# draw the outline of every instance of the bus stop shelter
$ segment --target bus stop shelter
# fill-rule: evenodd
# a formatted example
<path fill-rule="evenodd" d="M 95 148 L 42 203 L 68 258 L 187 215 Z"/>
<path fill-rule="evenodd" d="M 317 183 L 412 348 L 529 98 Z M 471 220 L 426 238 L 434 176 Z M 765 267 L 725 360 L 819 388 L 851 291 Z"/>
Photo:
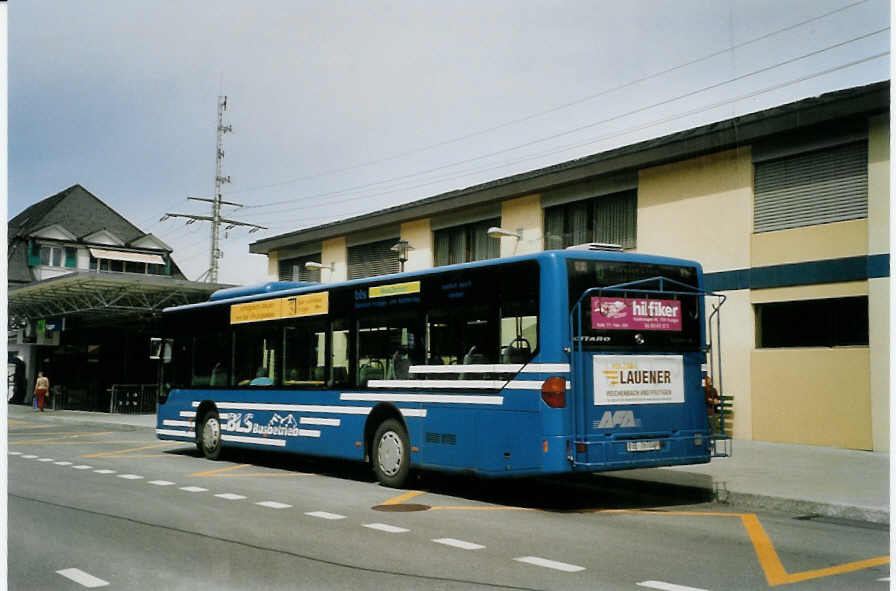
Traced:
<path fill-rule="evenodd" d="M 216 290 L 232 286 L 183 280 L 164 276 L 123 273 L 78 271 L 9 290 L 8 298 L 9 339 L 8 350 L 9 389 L 8 401 L 29 404 L 37 371 L 43 371 L 51 381 L 51 407 L 114 412 L 153 412 L 157 367 L 148 358 L 148 345 L 150 336 L 159 336 L 161 311 L 167 307 L 204 301 Z"/>

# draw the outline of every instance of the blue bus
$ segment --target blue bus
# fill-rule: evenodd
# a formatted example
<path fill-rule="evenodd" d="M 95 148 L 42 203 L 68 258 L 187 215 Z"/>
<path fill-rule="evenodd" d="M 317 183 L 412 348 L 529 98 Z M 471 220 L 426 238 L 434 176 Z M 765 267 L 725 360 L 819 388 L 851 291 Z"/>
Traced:
<path fill-rule="evenodd" d="M 162 360 L 156 434 L 160 439 L 193 442 L 206 457 L 216 460 L 227 447 L 274 450 L 370 462 L 377 479 L 386 486 L 403 487 L 412 468 L 471 472 L 486 476 L 520 476 L 623 469 L 708 462 L 716 450 L 702 381 L 707 362 L 706 307 L 701 266 L 694 261 L 617 252 L 568 249 L 328 284 L 278 282 L 219 290 L 206 302 L 165 309 L 165 334 L 154 341 L 154 357 Z"/>

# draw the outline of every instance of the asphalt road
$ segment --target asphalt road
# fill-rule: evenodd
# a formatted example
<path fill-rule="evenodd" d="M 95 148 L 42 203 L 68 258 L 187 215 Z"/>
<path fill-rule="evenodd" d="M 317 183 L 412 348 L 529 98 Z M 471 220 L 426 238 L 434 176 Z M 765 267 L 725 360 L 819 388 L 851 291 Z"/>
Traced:
<path fill-rule="evenodd" d="M 572 479 L 493 481 L 433 474 L 418 475 L 409 490 L 388 489 L 375 482 L 365 465 L 311 459 L 284 454 L 236 453 L 217 463 L 202 458 L 193 446 L 156 440 L 151 429 L 118 425 L 88 424 L 11 407 L 9 424 L 8 589 L 79 589 L 102 586 L 112 589 L 447 589 L 668 589 L 674 591 L 740 589 L 887 589 L 888 530 L 885 526 L 776 513 L 759 513 L 707 502 L 684 489 L 629 487 L 607 475 Z"/>

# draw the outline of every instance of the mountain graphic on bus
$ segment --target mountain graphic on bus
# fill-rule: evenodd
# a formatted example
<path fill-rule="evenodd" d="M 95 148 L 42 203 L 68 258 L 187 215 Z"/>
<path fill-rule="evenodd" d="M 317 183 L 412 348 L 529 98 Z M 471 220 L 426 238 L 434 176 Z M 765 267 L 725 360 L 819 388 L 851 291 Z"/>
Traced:
<path fill-rule="evenodd" d="M 292 427 L 296 427 L 299 425 L 292 414 L 284 416 L 275 413 L 269 423 L 269 426 L 278 427 L 284 427 L 288 428 Z"/>

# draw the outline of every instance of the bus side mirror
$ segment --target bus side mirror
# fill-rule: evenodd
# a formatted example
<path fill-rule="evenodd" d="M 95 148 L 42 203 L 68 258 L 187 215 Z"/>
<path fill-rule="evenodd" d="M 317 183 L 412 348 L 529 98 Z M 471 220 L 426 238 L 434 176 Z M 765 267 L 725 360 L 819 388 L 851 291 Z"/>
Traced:
<path fill-rule="evenodd" d="M 152 338 L 150 340 L 150 353 L 149 358 L 153 360 L 160 360 L 165 364 L 170 363 L 172 356 L 172 347 L 173 343 L 172 339 Z"/>

